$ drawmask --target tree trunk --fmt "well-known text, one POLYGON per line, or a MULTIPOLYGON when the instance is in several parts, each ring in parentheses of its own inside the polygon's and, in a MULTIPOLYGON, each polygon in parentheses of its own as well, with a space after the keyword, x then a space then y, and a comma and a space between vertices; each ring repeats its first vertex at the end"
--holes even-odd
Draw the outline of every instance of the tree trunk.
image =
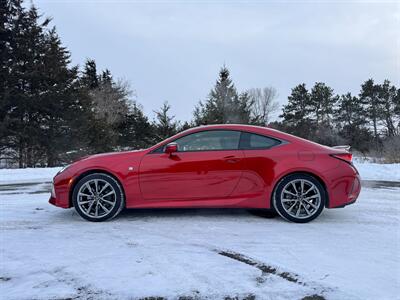
POLYGON ((374 132, 375 149, 377 152, 379 148, 378 141, 377 122, 377 116, 375 104, 373 104, 372 117, 374 132))
POLYGON ((31 168, 32 167, 33 167, 32 150, 32 146, 28 146, 30 147, 27 147, 26 154, 26 163, 27 167, 31 168))
POLYGON ((47 151, 47 167, 54 167, 55 163, 55 161, 53 153, 51 151, 47 151))
POLYGON ((23 144, 21 136, 19 140, 18 153, 18 160, 19 168, 23 168, 24 167, 23 162, 23 144))

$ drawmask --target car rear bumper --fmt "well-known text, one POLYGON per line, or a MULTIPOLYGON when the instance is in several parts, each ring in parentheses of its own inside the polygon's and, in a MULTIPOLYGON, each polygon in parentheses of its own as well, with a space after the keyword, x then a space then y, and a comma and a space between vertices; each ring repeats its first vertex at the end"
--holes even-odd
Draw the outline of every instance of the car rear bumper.
POLYGON ((357 170, 351 165, 347 164, 340 166, 339 173, 337 169, 334 176, 330 178, 334 178, 329 185, 329 202, 327 206, 329 208, 340 208, 355 203, 360 193, 361 189, 361 179, 359 175, 357 170))
POLYGON ((332 207, 333 208, 342 208, 355 203, 357 199, 353 199, 355 200, 346 203, 340 206, 332 207))

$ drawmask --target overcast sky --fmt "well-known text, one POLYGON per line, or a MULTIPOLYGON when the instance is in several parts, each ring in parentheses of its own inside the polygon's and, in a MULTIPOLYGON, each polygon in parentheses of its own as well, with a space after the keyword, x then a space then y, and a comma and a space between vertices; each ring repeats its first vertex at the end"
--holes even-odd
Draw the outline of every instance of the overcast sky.
POLYGON ((319 80, 327 83, 338 93, 352 92, 357 93, 362 82, 371 77, 379 82, 387 78, 400 87, 400 2, 368 1, 359 2, 349 1, 268 1, 239 2, 235 1, 150 1, 79 1, 35 0, 34 4, 47 16, 51 16, 64 44, 71 51, 73 63, 82 65, 87 58, 95 59, 100 69, 109 68, 115 76, 129 81, 137 96, 137 101, 143 105, 146 113, 153 119, 153 111, 167 101, 172 105, 172 112, 180 120, 190 120, 195 103, 206 98, 217 77, 221 65, 226 64, 239 91, 254 87, 272 86, 277 89, 280 103, 285 103, 292 87, 303 82, 310 86, 319 80))

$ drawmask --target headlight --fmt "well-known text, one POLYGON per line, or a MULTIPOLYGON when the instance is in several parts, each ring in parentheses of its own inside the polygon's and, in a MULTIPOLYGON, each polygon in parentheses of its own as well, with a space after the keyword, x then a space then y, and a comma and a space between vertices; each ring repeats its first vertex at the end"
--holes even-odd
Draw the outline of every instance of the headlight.
POLYGON ((71 166, 69 165, 67 165, 63 167, 62 168, 60 171, 58 171, 56 175, 57 175, 63 172, 69 167, 71 166))
POLYGON ((51 188, 51 196, 54 198, 56 198, 55 188, 54 187, 54 183, 52 183, 51 188))

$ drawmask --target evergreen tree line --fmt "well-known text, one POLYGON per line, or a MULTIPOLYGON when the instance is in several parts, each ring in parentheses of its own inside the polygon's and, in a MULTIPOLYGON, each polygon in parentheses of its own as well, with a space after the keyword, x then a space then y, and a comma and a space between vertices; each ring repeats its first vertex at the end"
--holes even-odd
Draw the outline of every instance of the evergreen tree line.
POLYGON ((354 149, 364 154, 370 154, 376 157, 384 156, 389 161, 400 161, 400 90, 386 80, 381 84, 377 84, 370 78, 362 84, 358 96, 347 93, 343 95, 336 95, 333 89, 322 82, 317 82, 309 91, 305 84, 300 84, 293 88, 288 100, 288 104, 284 106, 281 116, 282 121, 271 124, 275 128, 327 145, 349 144, 354 149))
POLYGON ((387 80, 380 84, 376 83, 370 78, 361 85, 359 95, 348 93, 341 95, 335 94, 333 89, 322 82, 316 82, 310 91, 304 83, 293 88, 288 98, 288 103, 284 105, 280 117, 280 121, 270 122, 271 114, 277 110, 276 93, 273 88, 251 89, 238 94, 229 76, 229 72, 226 68, 222 68, 215 86, 211 91, 207 101, 199 103, 194 112, 193 125, 231 123, 236 123, 268 126, 329 146, 349 144, 355 151, 391 162, 400 162, 400 90, 393 85, 387 80))
POLYGON ((388 81, 376 85, 371 78, 363 84, 359 95, 335 95, 333 89, 322 83, 316 83, 310 92, 303 83, 295 87, 288 99, 288 104, 284 106, 280 121, 271 122, 271 117, 278 109, 276 89, 270 87, 249 89, 243 92, 238 92, 230 77, 229 70, 224 66, 207 98, 196 105, 191 122, 178 122, 170 112, 171 106, 166 102, 155 113, 155 120, 151 120, 144 114, 142 106, 136 101, 128 83, 114 78, 109 70, 98 70, 95 61, 90 59, 80 68, 71 64, 69 51, 63 46, 55 28, 50 26, 51 20, 42 18, 35 7, 24 8, 21 0, 1 1, 0 12, 0 53, 1 59, 0 82, 0 159, 5 158, 20 167, 49 166, 64 164, 84 155, 119 150, 145 148, 178 132, 194 126, 210 124, 235 123, 270 126, 328 145, 347 144, 364 153, 390 151, 395 160, 399 155, 400 113, 399 90, 388 81))
POLYGON ((115 80, 109 70, 97 71, 95 60, 87 60, 82 71, 76 66, 71 66, 70 53, 62 44, 55 28, 50 26, 51 19, 42 19, 35 7, 24 8, 22 0, 0 1, 0 53, 1 59, 0 84, 0 158, 6 158, 20 167, 53 166, 68 162, 83 155, 127 148, 138 148, 145 147, 154 142, 153 125, 144 114, 142 109, 132 98, 129 85, 122 81, 115 80))

